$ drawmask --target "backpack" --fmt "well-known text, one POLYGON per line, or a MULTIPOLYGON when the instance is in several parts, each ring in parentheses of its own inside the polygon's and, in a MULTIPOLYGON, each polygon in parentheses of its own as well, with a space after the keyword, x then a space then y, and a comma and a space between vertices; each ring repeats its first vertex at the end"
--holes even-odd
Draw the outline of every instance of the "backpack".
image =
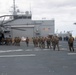
POLYGON ((71 37, 69 39, 69 43, 73 43, 74 39, 75 38, 71 37))

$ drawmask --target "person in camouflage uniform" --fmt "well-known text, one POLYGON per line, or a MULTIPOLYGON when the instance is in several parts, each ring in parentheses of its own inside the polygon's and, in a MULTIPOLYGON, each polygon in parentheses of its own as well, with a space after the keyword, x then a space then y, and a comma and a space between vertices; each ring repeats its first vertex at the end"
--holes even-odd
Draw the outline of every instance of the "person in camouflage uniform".
POLYGON ((56 36, 52 36, 52 40, 53 50, 57 49, 56 48, 57 45, 57 47, 59 52, 59 38, 55 35, 56 36))
POLYGON ((35 48, 35 37, 31 38, 33 39, 33 42, 35 48))
POLYGON ((45 38, 43 36, 41 39, 41 48, 45 48, 45 38))
POLYGON ((74 52, 74 45, 73 47, 74 39, 71 34, 70 37, 68 41, 69 48, 70 52, 72 49, 74 52))
POLYGON ((48 37, 46 38, 47 48, 51 48, 51 39, 48 37))
POLYGON ((28 48, 29 42, 29 38, 27 36, 26 40, 26 44, 28 48))
POLYGON ((36 37, 35 42, 37 48, 38 46, 38 37, 36 37))
POLYGON ((38 40, 38 47, 42 48, 41 47, 41 37, 39 37, 38 40))
POLYGON ((33 40, 34 47, 38 47, 38 37, 34 37, 33 40))
POLYGON ((20 46, 20 44, 21 38, 19 37, 15 37, 14 40, 14 45, 19 46, 20 46))

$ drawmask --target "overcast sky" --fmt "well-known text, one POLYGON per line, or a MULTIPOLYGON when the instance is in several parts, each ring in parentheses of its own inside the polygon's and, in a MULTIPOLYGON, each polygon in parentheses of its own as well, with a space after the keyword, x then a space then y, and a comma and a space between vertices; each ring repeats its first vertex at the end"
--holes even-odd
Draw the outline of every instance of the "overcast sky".
MULTIPOLYGON (((54 19, 55 21, 55 32, 62 32, 62 34, 65 30, 65 32, 70 31, 72 32, 75 37, 76 35, 76 25, 72 24, 75 22, 76 22, 76 0, 15 0, 16 2, 17 9, 18 9, 22 12, 24 12, 28 10, 30 11, 31 10, 32 11, 32 15, 33 19, 43 19, 41 18, 51 19, 49 20, 54 19)), ((6 14, 10 14, 12 13, 8 11, 12 11, 12 8, 11 8, 13 4, 13 0, 0 0, 0 16, 6 14)))

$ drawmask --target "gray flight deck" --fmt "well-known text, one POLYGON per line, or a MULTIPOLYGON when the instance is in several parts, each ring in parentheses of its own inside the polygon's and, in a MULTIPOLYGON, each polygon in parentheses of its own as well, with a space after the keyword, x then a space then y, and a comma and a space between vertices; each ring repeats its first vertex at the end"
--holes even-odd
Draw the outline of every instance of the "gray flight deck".
POLYGON ((13 45, 8 46, 4 45, 0 45, 0 75, 76 75, 76 41, 74 44, 75 50, 74 52, 70 52, 68 47, 68 43, 64 41, 61 41, 59 47, 60 45, 60 50, 59 52, 56 48, 56 51, 54 51, 51 49, 41 49, 37 47, 34 47, 32 43, 28 46, 30 47, 27 47, 25 42, 21 42, 21 46, 11 46, 13 45))

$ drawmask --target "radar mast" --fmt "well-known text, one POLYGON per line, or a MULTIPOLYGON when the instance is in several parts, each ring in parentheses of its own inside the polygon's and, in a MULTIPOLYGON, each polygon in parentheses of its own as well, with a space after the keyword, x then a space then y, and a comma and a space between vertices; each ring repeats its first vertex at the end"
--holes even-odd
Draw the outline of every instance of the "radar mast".
POLYGON ((16 11, 15 0, 13 0, 13 15, 16 15, 16 11))

